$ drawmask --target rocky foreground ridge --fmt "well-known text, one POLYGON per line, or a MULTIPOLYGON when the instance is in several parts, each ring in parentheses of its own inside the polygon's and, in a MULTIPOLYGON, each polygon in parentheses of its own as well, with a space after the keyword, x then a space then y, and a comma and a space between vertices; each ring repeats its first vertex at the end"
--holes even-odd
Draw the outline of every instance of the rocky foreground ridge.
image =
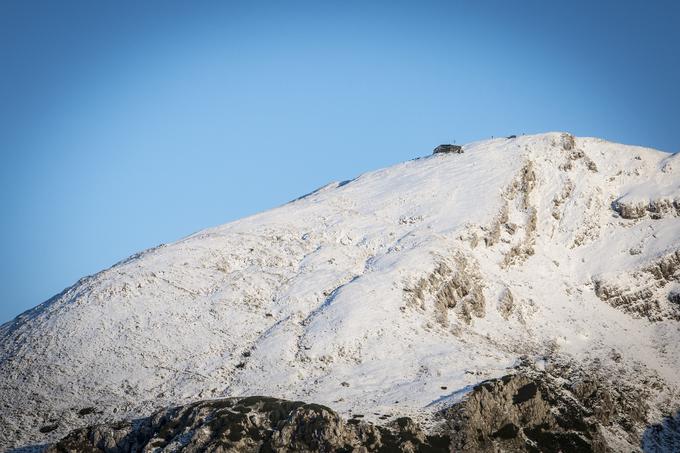
POLYGON ((382 424, 366 422, 363 414, 354 414, 348 421, 326 406, 259 396, 201 401, 189 405, 164 409, 146 418, 78 429, 47 449, 47 453, 94 452, 114 453, 175 451, 194 452, 423 452, 591 452, 636 451, 641 447, 646 451, 676 451, 680 444, 680 432, 672 419, 648 427, 648 407, 645 394, 638 394, 633 387, 619 380, 610 380, 564 365, 547 371, 520 365, 514 373, 476 385, 465 399, 437 412, 438 426, 434 432, 428 432, 410 418, 381 414, 382 424))
POLYGON ((85 279, 0 327, 0 450, 111 446, 112 452, 136 441, 140 449, 173 451, 184 443, 239 448, 287 448, 314 449, 327 442, 328 449, 435 448, 475 451, 675 451, 680 399, 680 155, 558 133, 475 142, 328 185, 280 207, 143 252, 85 279))

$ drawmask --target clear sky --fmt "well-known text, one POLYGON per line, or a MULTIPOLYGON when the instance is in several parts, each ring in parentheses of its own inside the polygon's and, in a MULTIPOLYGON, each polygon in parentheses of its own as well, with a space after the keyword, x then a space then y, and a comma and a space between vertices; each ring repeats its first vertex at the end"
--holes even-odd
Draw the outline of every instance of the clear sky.
POLYGON ((51 297, 83 276, 97 272, 138 251, 287 202, 330 181, 349 179, 360 173, 430 153, 435 144, 451 142, 463 143, 492 136, 560 130, 676 152, 680 145, 680 1, 488 1, 450 2, 288 1, 284 2, 60 1, 3 0, 0 5, 0 199, 2 203, 0 279, 3 288, 0 323, 51 297))

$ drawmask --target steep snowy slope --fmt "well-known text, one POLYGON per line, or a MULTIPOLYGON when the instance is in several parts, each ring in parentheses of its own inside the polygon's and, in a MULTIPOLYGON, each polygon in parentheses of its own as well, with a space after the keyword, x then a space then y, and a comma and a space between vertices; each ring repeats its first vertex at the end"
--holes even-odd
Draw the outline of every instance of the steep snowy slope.
POLYGON ((645 387, 651 423, 680 405, 680 157, 653 150, 552 133, 466 144, 463 154, 433 155, 362 175, 350 182, 334 183, 279 208, 195 234, 180 241, 143 252, 77 284, 0 328, 0 447, 40 444, 58 438, 73 428, 97 422, 147 415, 159 407, 222 396, 264 395, 326 404, 344 415, 361 414, 377 421, 377 414, 409 415, 426 423, 432 413, 463 397, 472 384, 505 374, 525 355, 540 367, 572 361, 600 375, 645 387))

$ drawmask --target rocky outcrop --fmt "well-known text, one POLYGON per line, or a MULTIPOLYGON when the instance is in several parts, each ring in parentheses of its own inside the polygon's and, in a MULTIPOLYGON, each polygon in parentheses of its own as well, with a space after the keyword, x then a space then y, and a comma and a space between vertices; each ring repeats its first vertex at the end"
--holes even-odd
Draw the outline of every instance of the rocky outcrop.
POLYGON ((572 179, 567 179, 560 193, 554 196, 552 203, 553 203, 552 217, 556 220, 560 220, 562 217, 562 212, 564 203, 571 197, 574 191, 574 185, 572 179))
POLYGON ((612 207, 623 219, 638 219, 648 215, 653 219, 660 219, 666 216, 680 216, 680 200, 671 200, 664 198, 646 201, 630 200, 623 197, 612 203, 612 207))
POLYGON ((531 193, 536 184, 536 175, 533 162, 529 160, 523 166, 510 185, 504 189, 503 194, 504 202, 499 212, 494 218, 490 225, 482 227, 484 244, 488 247, 496 246, 501 242, 511 244, 510 249, 505 251, 502 266, 506 267, 513 264, 522 262, 534 253, 534 234, 536 229, 537 215, 536 209, 531 205, 530 200, 531 193), (524 218, 524 222, 518 224, 510 221, 511 216, 518 218, 524 218), (516 235, 521 229, 525 230, 523 237, 516 235))
POLYGON ((567 368, 555 369, 550 372, 525 369, 515 374, 483 382, 475 387, 469 396, 462 402, 444 411, 441 415, 447 420, 448 430, 452 439, 451 451, 470 452, 488 451, 493 452, 597 452, 614 451, 625 445, 628 451, 635 451, 642 431, 646 425, 647 408, 641 394, 633 391, 623 383, 612 385, 591 375, 584 375, 577 371, 567 368), (613 435, 617 440, 617 447, 608 444, 608 439, 613 435))
POLYGON ((529 160, 524 165, 512 184, 506 189, 504 195, 506 202, 491 231, 494 235, 487 235, 486 246, 495 244, 500 241, 511 245, 505 252, 500 266, 505 268, 511 265, 522 263, 535 253, 535 236, 537 225, 537 210, 531 203, 531 194, 535 187, 537 182, 536 174, 533 161, 529 160), (523 222, 518 224, 509 222, 509 217, 524 218, 523 222), (520 230, 524 231, 524 235, 515 235, 520 230), (502 224, 503 229, 499 228, 502 224))
POLYGON ((345 451, 382 452, 405 451, 412 452, 447 451, 450 440, 445 436, 427 435, 409 418, 399 418, 387 426, 377 426, 361 421, 359 416, 346 421, 326 406, 261 397, 249 397, 202 401, 189 405, 162 410, 147 418, 131 421, 93 426, 76 430, 48 448, 47 453, 78 452, 95 452, 118 453, 163 451, 204 452, 330 452, 345 451))
POLYGON ((515 302, 512 293, 509 288, 505 287, 501 292, 498 301, 497 308, 503 319, 508 320, 512 312, 515 307, 515 302))
POLYGON ((645 216, 647 212, 647 205, 644 203, 635 203, 627 202, 623 200, 617 200, 612 203, 612 209, 618 213, 622 218, 627 219, 636 219, 641 218, 645 216))
POLYGON ((473 393, 461 407, 450 410, 453 428, 456 433, 454 444, 457 451, 582 451, 605 451, 602 447, 603 441, 598 434, 596 426, 585 421, 581 410, 575 403, 567 404, 559 399, 543 381, 534 380, 524 376, 506 376, 500 379, 486 382, 476 387, 473 393))
POLYGON ((561 164, 559 168, 564 171, 568 171, 572 170, 575 162, 580 162, 590 171, 595 173, 599 172, 597 166, 593 160, 581 149, 577 149, 575 138, 573 135, 566 133, 562 133, 558 140, 553 141, 552 145, 560 148, 566 153, 566 159, 563 164, 561 164))
POLYGON ((428 275, 420 279, 414 287, 408 287, 404 289, 407 300, 411 305, 426 311, 431 302, 434 309, 435 319, 438 323, 445 327, 449 325, 449 312, 453 311, 463 322, 470 324, 472 316, 483 317, 485 313, 485 300, 482 287, 482 280, 477 268, 461 255, 454 257, 453 262, 443 261, 428 275))
POLYGON ((77 429, 46 449, 48 453, 77 452, 150 452, 155 451, 280 452, 581 452, 636 451, 640 441, 650 446, 673 445, 678 440, 676 416, 663 420, 660 424, 647 427, 646 393, 625 382, 610 382, 594 373, 567 366, 555 367, 545 371, 520 365, 516 373, 480 383, 461 401, 440 411, 437 416, 440 423, 428 433, 410 418, 400 417, 382 426, 364 422, 362 414, 346 420, 328 407, 264 397, 233 398, 203 401, 188 405, 162 410, 147 418, 77 429))
POLYGON ((567 151, 570 151, 574 149, 576 145, 575 144, 575 140, 574 136, 568 133, 562 133, 560 136, 560 144, 563 149, 567 151))
POLYGON ((636 317, 644 317, 652 321, 660 321, 666 319, 680 320, 680 305, 677 301, 677 288, 669 290, 665 287, 673 282, 680 282, 680 250, 670 253, 643 267, 639 270, 629 275, 619 276, 611 281, 599 277, 594 280, 595 293, 600 299, 621 310, 636 317), (621 281, 627 283, 622 286, 621 281))

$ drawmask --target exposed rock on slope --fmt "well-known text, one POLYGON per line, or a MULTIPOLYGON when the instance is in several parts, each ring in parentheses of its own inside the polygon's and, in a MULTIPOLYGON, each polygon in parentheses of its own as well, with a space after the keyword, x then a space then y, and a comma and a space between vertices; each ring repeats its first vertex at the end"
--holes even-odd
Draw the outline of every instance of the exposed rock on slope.
POLYGON ((360 451, 381 452, 407 451, 416 452, 444 451, 448 449, 449 439, 443 436, 427 435, 408 418, 395 420, 389 427, 375 426, 355 418, 345 421, 328 407, 263 397, 248 397, 206 401, 160 411, 149 417, 131 422, 92 426, 74 431, 48 449, 46 453, 87 452, 123 453, 149 451, 220 452, 311 452, 360 451))
POLYGON ((582 365, 573 369, 571 364, 562 364, 545 371, 522 367, 515 374, 484 382, 475 387, 465 400, 446 409, 443 414, 452 443, 450 451, 471 451, 587 452, 626 451, 637 451, 638 441, 646 426, 648 409, 645 402, 645 393, 638 393, 620 377, 614 379, 599 375, 597 367, 585 366, 590 370, 586 374, 582 365))
MULTIPOLYGON (((680 408, 680 323, 674 295, 680 291, 674 254, 680 249, 680 219, 675 208, 680 178, 678 158, 659 151, 556 133, 466 144, 462 153, 440 153, 365 174, 349 182, 333 183, 279 208, 208 230, 139 254, 81 282, 0 328, 0 449, 52 442, 78 427, 149 416, 159 409, 223 397, 265 395, 326 405, 345 418, 361 413, 367 422, 386 423, 379 414, 413 418, 427 432, 436 432, 444 422, 438 413, 462 401, 475 384, 507 375, 522 356, 547 359, 547 367, 573 362, 575 369, 596 363, 601 375, 625 375, 632 393, 644 395, 645 423, 658 424, 680 408), (627 215, 621 206, 644 206, 645 215, 627 215)), ((548 431, 562 437, 554 419, 545 419, 548 431)), ((517 434, 531 439, 531 432, 518 426, 517 434)))
MULTIPOLYGON (((643 395, 630 391, 625 382, 611 383, 596 374, 583 375, 582 370, 563 366, 546 372, 523 366, 513 374, 479 383, 463 401, 451 405, 438 414, 441 423, 436 434, 427 434, 410 417, 392 418, 387 414, 381 415, 383 426, 364 422, 362 413, 345 420, 327 407, 262 397, 235 398, 199 402, 186 406, 162 410, 150 417, 139 420, 77 429, 50 447, 47 453, 104 451, 109 452, 173 451, 296 452, 302 451, 427 452, 479 452, 483 451, 578 452, 634 451, 646 423, 647 409, 643 395)), ((655 427, 649 430, 648 441, 667 442, 669 433, 655 427)))
POLYGON ((423 312, 428 311, 428 302, 432 303, 435 320, 445 328, 450 324, 448 314, 451 309, 456 309, 456 316, 467 324, 470 324, 473 315, 479 318, 485 315, 485 303, 481 278, 473 266, 467 262, 462 255, 454 257, 452 265, 442 261, 427 277, 423 277, 414 288, 404 288, 405 293, 409 294, 408 302, 417 307, 423 312))
POLYGON ((616 275, 612 282, 605 279, 596 279, 594 283, 597 296, 611 305, 635 316, 643 316, 652 321, 660 321, 666 319, 680 320, 680 306, 675 300, 675 293, 680 285, 680 249, 659 258, 645 266, 623 275, 616 275))

